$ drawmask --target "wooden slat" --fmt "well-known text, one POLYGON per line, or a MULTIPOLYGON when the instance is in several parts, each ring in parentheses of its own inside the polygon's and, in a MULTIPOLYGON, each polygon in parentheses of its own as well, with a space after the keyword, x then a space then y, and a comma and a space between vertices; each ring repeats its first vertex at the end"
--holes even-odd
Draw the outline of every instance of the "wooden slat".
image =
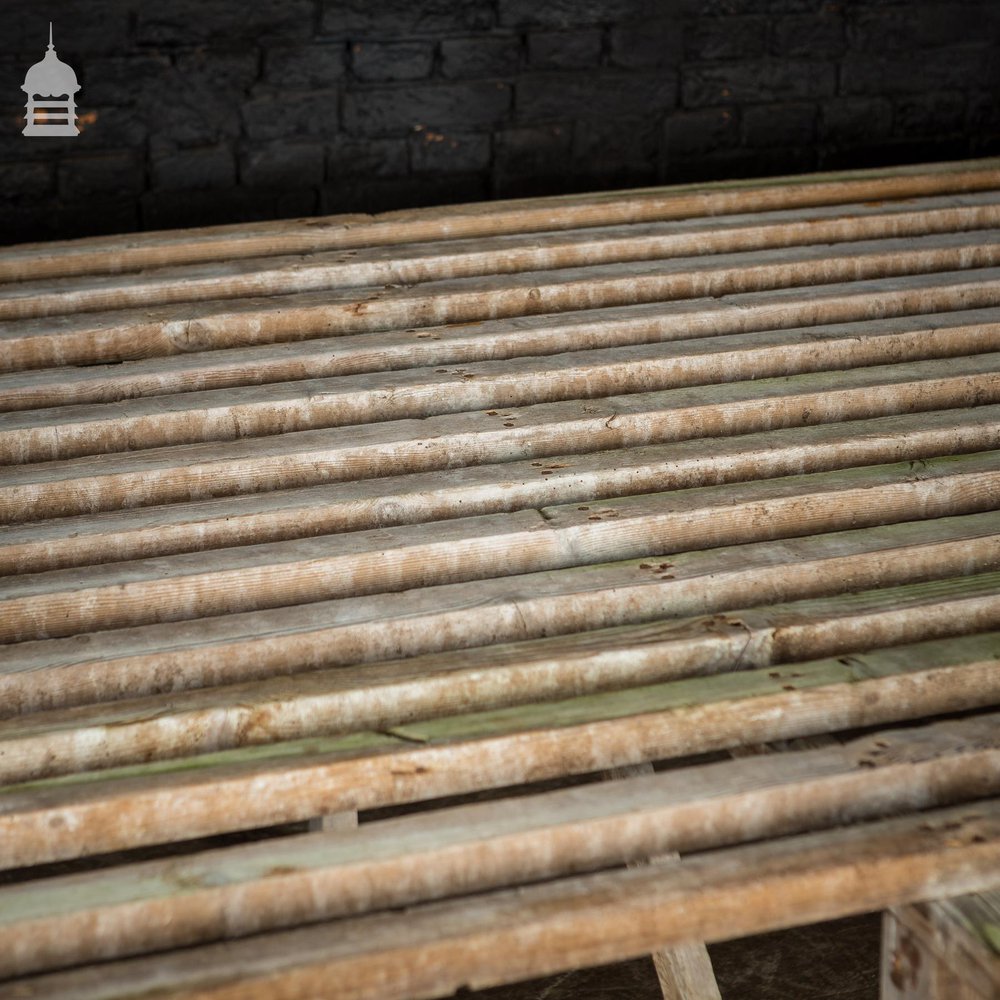
POLYGON ((1000 166, 995 158, 976 161, 726 182, 715 184, 526 199, 391 212, 376 216, 349 215, 146 233, 4 248, 0 253, 0 282, 79 274, 117 273, 173 264, 384 245, 440 239, 489 236, 504 233, 534 232, 783 209, 994 190, 1000 185, 1000 166))
POLYGON ((382 730, 419 718, 490 709, 729 670, 759 668, 776 663, 1000 628, 1000 572, 749 609, 732 610, 720 616, 679 619, 421 657, 204 690, 31 715, 6 722, 0 732, 0 782, 21 782, 60 774, 256 744, 369 729, 382 730))
POLYGON ((380 595, 121 630, 7 646, 0 660, 0 717, 47 708, 244 681, 309 670, 453 650, 690 615, 712 614, 757 603, 779 602, 1000 569, 1000 514, 994 512, 674 554, 668 560, 635 560, 411 590, 393 595, 389 603, 380 595))
POLYGON ((920 314, 1000 306, 1000 269, 984 268, 971 272, 949 272, 723 296, 716 299, 655 303, 404 330, 313 339, 308 341, 224 349, 77 368, 45 369, 0 375, 0 409, 26 409, 247 385, 490 360, 685 339, 695 336, 721 336, 802 326, 906 316, 916 323, 920 314))
POLYGON ((639 224, 541 234, 490 237, 290 256, 278 256, 145 271, 137 275, 112 275, 24 282, 0 288, 0 319, 14 319, 205 300, 275 295, 314 290, 416 283, 453 278, 523 272, 720 253, 744 252, 813 244, 909 237, 995 228, 1000 224, 1000 201, 992 193, 957 195, 887 206, 869 204, 720 217, 704 220, 639 224))
POLYGON ((594 400, 536 404, 522 409, 449 414, 417 421, 391 421, 342 429, 324 429, 217 444, 180 445, 132 454, 83 458, 8 468, 0 485, 0 519, 15 522, 97 511, 417 472, 481 463, 534 458, 658 442, 733 435, 778 428, 1000 402, 1000 355, 993 353, 964 358, 918 362, 717 385, 709 393, 694 387, 594 400))
POLYGON ((38 462, 172 445, 272 435, 326 427, 408 419, 493 407, 507 407, 780 377, 820 371, 851 369, 988 353, 1000 345, 1000 312, 1000 307, 968 317, 930 315, 918 321, 898 320, 675 342, 668 351, 657 345, 566 353, 546 358, 480 362, 456 369, 411 369, 401 373, 310 379, 267 386, 236 387, 99 404, 32 410, 0 416, 0 460, 7 464, 38 462))
POLYGON ((83 583, 76 568, 0 580, 0 642, 47 638, 95 630, 237 612, 354 595, 392 592, 417 587, 681 551, 695 548, 990 510, 1000 492, 1000 452, 984 452, 925 461, 918 478, 910 463, 847 470, 611 500, 581 511, 576 504, 414 525, 405 530, 385 528, 219 550, 208 568, 201 553, 192 553, 92 567, 83 583))
POLYGON ((731 672, 541 704, 407 724, 386 731, 292 741, 0 787, 0 867, 13 867, 308 818, 320 814, 419 800, 752 743, 986 707, 1000 701, 999 634, 985 633, 756 670, 731 672))
POLYGON ((278 995, 291 1000, 319 995, 335 981, 338 997, 377 1000, 446 996, 465 985, 477 988, 591 964, 634 958, 660 946, 703 938, 713 940, 863 912, 884 904, 983 889, 995 884, 1000 863, 1000 805, 993 801, 783 839, 683 859, 676 867, 603 873, 435 904, 398 913, 350 919, 257 939, 41 977, 13 984, 11 995, 59 1000, 125 1000, 155 993, 164 1000, 231 1000, 278 995))
POLYGON ((525 315, 842 282, 852 280, 995 266, 1000 264, 1000 230, 981 230, 972 234, 952 233, 898 240, 880 240, 648 262, 639 262, 427 282, 413 287, 307 292, 268 297, 210 301, 99 313, 11 321, 0 325, 0 370, 110 361, 351 333, 417 327, 525 315))
POLYGON ((1000 444, 1000 406, 984 406, 809 426, 722 438, 635 447, 585 455, 571 455, 450 470, 444 481, 439 473, 424 473, 143 508, 0 526, 0 573, 24 573, 238 545, 492 513, 564 503, 584 503, 620 496, 898 461, 918 462, 938 456, 993 449, 1000 444))
POLYGON ((861 822, 903 811, 932 808, 1000 792, 1000 716, 988 715, 913 729, 874 733, 843 746, 669 771, 625 776, 611 786, 592 784, 520 798, 515 811, 504 801, 467 805, 373 823, 333 838, 324 834, 299 836, 11 886, 0 895, 1 977, 231 937, 522 882, 554 878, 680 850, 703 850, 837 824, 861 822))

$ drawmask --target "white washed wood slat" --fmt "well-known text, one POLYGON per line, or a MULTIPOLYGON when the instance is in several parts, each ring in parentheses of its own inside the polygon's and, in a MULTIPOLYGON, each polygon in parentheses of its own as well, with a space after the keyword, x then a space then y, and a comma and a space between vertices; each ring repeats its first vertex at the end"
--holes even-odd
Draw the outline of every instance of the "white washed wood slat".
POLYGON ((427 281, 722 253, 745 252, 793 246, 908 237, 996 228, 1000 223, 1000 205, 994 192, 946 197, 886 206, 865 204, 690 220, 513 236, 503 236, 289 256, 267 257, 144 271, 140 273, 28 281, 0 287, 0 320, 139 307, 203 300, 289 294, 311 290, 422 283, 427 281))
POLYGON ((833 370, 837 371, 990 353, 1000 346, 1000 307, 981 316, 945 318, 932 315, 919 321, 895 320, 839 327, 748 334, 654 345, 565 353, 545 358, 482 362, 456 368, 417 369, 223 389, 0 414, 0 461, 14 465, 172 445, 282 434, 318 428, 429 417, 445 413, 652 392, 690 386, 708 386, 833 370))
POLYGON ((667 561, 656 557, 423 588, 394 594, 390 602, 377 595, 138 627, 6 646, 0 661, 0 715, 11 716, 30 711, 266 678, 311 670, 457 650, 692 615, 713 614, 757 603, 789 601, 1000 569, 1000 512, 981 513, 674 554, 667 561))
POLYGON ((996 572, 754 608, 730 610, 721 615, 669 620, 414 658, 235 685, 34 714, 7 721, 0 729, 0 782, 22 782, 74 772, 265 743, 366 730, 382 731, 415 719, 486 710, 733 670, 757 669, 768 665, 1000 628, 1000 574, 996 572))
POLYGON ((910 462, 615 499, 581 510, 576 504, 294 540, 218 550, 208 568, 200 552, 91 567, 84 583, 77 568, 0 579, 0 643, 44 638, 159 621, 172 621, 356 595, 394 592, 419 587, 681 551, 705 547, 995 509, 1000 489, 1000 452, 977 452, 970 455, 924 460, 917 476, 910 462))
POLYGON ((532 356, 706 337, 891 318, 901 316, 918 325, 921 315, 961 310, 969 322, 982 318, 971 310, 1000 306, 1000 269, 984 268, 971 272, 947 272, 724 296, 713 298, 572 311, 552 315, 526 316, 406 330, 359 334, 261 346, 224 349, 73 368, 45 369, 0 374, 0 410, 17 410, 277 382, 532 356))
POLYGON ((574 502, 583 504, 613 497, 900 461, 920 462, 938 456, 990 450, 1000 446, 1000 406, 982 406, 807 426, 720 439, 707 439, 453 469, 445 476, 432 472, 267 492, 0 526, 0 574, 37 572, 76 565, 83 566, 160 555, 423 522, 574 502))
POLYGON ((478 464, 538 458, 705 437, 720 437, 788 427, 1000 402, 1000 353, 719 384, 708 390, 690 387, 589 400, 536 404, 516 410, 498 409, 308 431, 228 442, 186 445, 9 467, 0 482, 0 518, 9 523, 140 506, 305 486, 326 482, 374 478, 478 464))
POLYGON ((995 800, 750 845, 685 859, 672 868, 604 873, 433 904, 393 914, 377 914, 259 938, 18 981, 16 997, 52 1000, 139 1000, 153 989, 165 1000, 244 1000, 279 995, 288 1000, 308 1000, 336 981, 338 996, 350 1000, 416 1000, 450 995, 461 987, 477 988, 641 956, 659 947, 697 939, 716 940, 867 912, 880 906, 994 888, 1000 853, 1000 804, 995 800))
POLYGON ((989 886, 998 877, 1000 779, 1000 159, 990 161, 150 234, 0 249, 0 539, 0 995, 65 1000, 308 998, 335 982, 338 996, 409 1000, 652 952, 989 886), (260 840, 262 828, 291 822, 315 832, 260 840), (594 777, 640 766, 647 773, 610 783, 594 777), (670 866, 637 867, 645 858, 681 851, 670 866), (759 747, 789 741, 791 753, 761 758, 759 747), (336 831, 316 824, 331 814, 350 818, 336 831), (225 848, 188 843, 223 834, 225 848))
POLYGON ((426 282, 417 286, 293 293, 288 295, 175 304, 138 309, 6 321, 0 324, 0 371, 111 361, 228 347, 528 315, 825 284, 864 279, 990 267, 1000 264, 1000 229, 970 233, 950 233, 899 240, 878 240, 658 261, 648 261, 426 282))
POLYGON ((173 264, 408 243, 439 239, 488 236, 501 233, 535 232, 785 209, 996 190, 1000 185, 1000 162, 994 158, 968 162, 722 182, 623 192, 619 191, 396 211, 376 215, 347 215, 145 233, 10 247, 0 250, 0 282, 79 274, 120 273, 173 264))

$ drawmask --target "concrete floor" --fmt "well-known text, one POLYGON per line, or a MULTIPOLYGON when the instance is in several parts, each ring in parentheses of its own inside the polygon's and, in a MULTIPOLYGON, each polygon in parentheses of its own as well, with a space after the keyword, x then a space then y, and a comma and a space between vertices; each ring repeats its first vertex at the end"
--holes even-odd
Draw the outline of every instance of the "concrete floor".
MULTIPOLYGON (((844 920, 783 931, 713 945, 709 949, 723 1000, 877 1000, 881 917, 877 913, 844 920)), ((651 960, 641 959, 619 964, 582 970, 505 987, 461 994, 464 1000, 663 1000, 651 960)))

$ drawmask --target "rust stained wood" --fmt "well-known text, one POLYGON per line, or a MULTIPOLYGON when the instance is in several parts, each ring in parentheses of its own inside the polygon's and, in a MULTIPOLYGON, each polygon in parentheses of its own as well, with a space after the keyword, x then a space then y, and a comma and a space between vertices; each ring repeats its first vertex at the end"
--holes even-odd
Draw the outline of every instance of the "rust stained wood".
POLYGON ((923 461, 918 473, 910 462, 615 499, 594 506, 577 504, 333 535, 218 550, 208 568, 200 552, 91 567, 84 582, 76 568, 0 579, 0 642, 46 638, 157 621, 172 621, 355 595, 386 593, 421 587, 758 540, 992 510, 1000 490, 1000 452, 980 452, 923 461))
POLYGON ((938 456, 989 450, 1000 446, 1000 406, 981 406, 811 426, 727 438, 678 442, 587 454, 450 469, 445 480, 437 473, 423 473, 143 508, 0 526, 0 573, 24 573, 231 546, 485 514, 570 502, 585 503, 612 497, 900 461, 920 462, 938 456))
POLYGON ((113 275, 23 282, 0 289, 0 320, 218 299, 286 294, 313 290, 417 283, 442 279, 523 272, 816 244, 908 237, 994 228, 1000 224, 1000 205, 994 192, 932 199, 887 206, 861 205, 730 216, 680 222, 655 223, 551 233, 456 240, 305 255, 269 257, 146 271, 136 275, 113 275))
POLYGON ((704 437, 718 437, 807 424, 868 418, 896 413, 971 406, 1000 401, 1000 355, 991 353, 967 357, 719 384, 709 392, 692 386, 655 393, 533 405, 517 411, 502 409, 352 426, 349 435, 342 429, 323 429, 216 444, 177 445, 131 454, 82 458, 8 468, 0 485, 0 519, 12 522, 195 499, 450 468, 480 463, 526 459, 704 437))
POLYGON ((19 996, 60 1000, 136 1000, 154 988, 158 997, 221 1000, 280 994, 289 1000, 317 996, 334 980, 342 998, 397 1000, 448 995, 463 985, 475 988, 643 955, 658 947, 699 939, 714 940, 868 911, 881 905, 987 888, 995 881, 1000 855, 1000 806, 989 802, 775 840, 686 859, 671 867, 596 874, 434 904, 399 913, 356 918, 234 943, 24 980, 16 985, 19 996))
POLYGON ((416 286, 300 293, 278 296, 227 300, 12 321, 0 325, 0 369, 38 368, 61 364, 103 362, 253 344, 526 315, 841 282, 854 280, 995 266, 1000 263, 999 230, 986 230, 971 234, 944 234, 901 240, 881 240, 688 258, 426 282, 416 286))
POLYGON ((845 173, 833 173, 653 189, 552 197, 391 212, 376 216, 347 215, 96 238, 0 249, 0 281, 22 281, 42 277, 125 272, 174 264, 409 243, 437 239, 481 237, 504 233, 535 232, 786 209, 994 190, 1000 187, 1000 166, 995 158, 958 164, 949 163, 845 173))
POLYGON ((353 833, 288 837, 181 858, 119 866, 109 871, 51 878, 6 889, 0 899, 0 929, 6 945, 0 959, 0 976, 22 975, 51 968, 210 941, 508 885, 581 873, 680 850, 703 850, 839 824, 863 822, 905 810, 933 808, 1000 790, 1000 718, 989 715, 975 719, 876 733, 841 746, 654 774, 649 765, 622 770, 614 788, 593 784, 519 798, 516 811, 503 801, 446 808, 432 813, 370 823, 353 833))
POLYGON ((225 349, 78 368, 46 369, 0 374, 0 410, 25 409, 276 382, 539 355, 687 339, 693 336, 722 336, 768 330, 907 316, 916 324, 922 314, 995 307, 1000 303, 1000 269, 984 268, 973 272, 949 272, 726 296, 708 300, 669 302, 456 324, 448 326, 313 339, 309 341, 225 349))
POLYGON ((318 428, 425 417, 477 409, 502 408, 755 380, 831 370, 852 369, 989 353, 1000 346, 1000 308, 989 311, 862 324, 678 341, 668 350, 656 345, 565 353, 545 358, 482 362, 456 368, 410 369, 404 372, 302 380, 265 386, 237 387, 121 401, 115 404, 69 405, 0 416, 0 461, 9 464, 39 462, 163 446, 273 435, 318 428))
POLYGON ((1000 573, 990 573, 771 606, 731 610, 722 615, 657 622, 381 663, 250 683, 30 715, 6 723, 0 731, 0 782, 21 782, 54 775, 250 745, 370 729, 383 730, 416 718, 438 717, 732 670, 761 668, 773 664, 1000 628, 1000 573))
POLYGON ((550 702, 405 724, 382 732, 311 738, 53 778, 0 788, 0 866, 13 867, 308 818, 321 814, 431 798, 761 742, 988 707, 1000 701, 1000 639, 995 631, 758 670, 731 672, 550 702))
POLYGON ((992 512, 675 554, 668 559, 636 560, 412 590, 395 594, 389 603, 379 595, 121 630, 7 646, 0 661, 0 714, 7 716, 50 708, 263 678, 299 672, 571 633, 591 629, 718 612, 762 602, 779 602, 1000 569, 1000 514, 992 512))

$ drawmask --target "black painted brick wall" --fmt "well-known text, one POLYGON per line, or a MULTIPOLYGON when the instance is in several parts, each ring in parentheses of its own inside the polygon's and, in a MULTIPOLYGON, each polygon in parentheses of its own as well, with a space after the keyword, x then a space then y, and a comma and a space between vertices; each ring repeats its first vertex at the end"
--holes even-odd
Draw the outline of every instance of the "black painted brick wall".
POLYGON ((346 211, 375 211, 435 203, 989 155, 1000 151, 1000 0, 280 0, 168 0, 141 4, 127 0, 0 1, 0 242, 346 211), (77 97, 84 133, 75 139, 23 138, 23 74, 43 54, 50 17, 59 55, 75 68, 84 87, 77 97))

